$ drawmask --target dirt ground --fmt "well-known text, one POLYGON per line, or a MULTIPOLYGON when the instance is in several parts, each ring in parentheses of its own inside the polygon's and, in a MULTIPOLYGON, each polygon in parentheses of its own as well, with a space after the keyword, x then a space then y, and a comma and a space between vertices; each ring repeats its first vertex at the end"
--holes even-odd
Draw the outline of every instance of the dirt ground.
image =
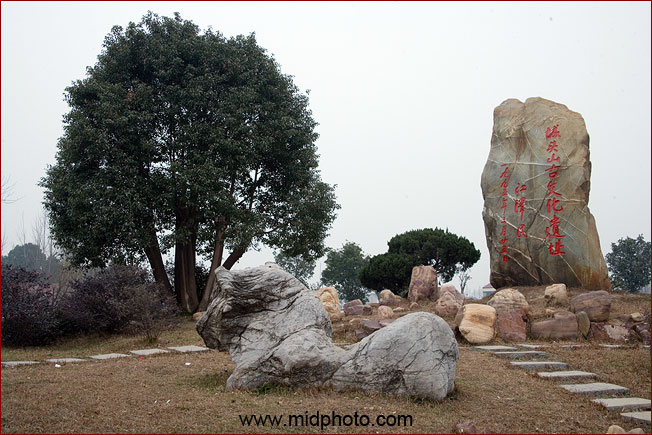
MULTIPOLYGON (((199 354, 174 354, 63 365, 60 369, 48 364, 1 369, 1 433, 112 433, 135 432, 166 433, 285 433, 289 432, 404 433, 453 433, 457 423, 472 422, 485 433, 605 433, 609 425, 616 424, 630 430, 636 425, 582 397, 567 392, 551 381, 537 378, 534 374, 510 366, 509 362, 461 345, 454 393, 440 402, 419 401, 380 394, 366 394, 358 392, 338 393, 328 389, 297 390, 273 387, 251 392, 225 390, 225 382, 234 367, 227 353, 212 351, 199 354), (373 424, 378 416, 411 416, 412 424, 399 426, 286 426, 290 414, 311 416, 319 415, 366 415, 373 424), (280 426, 243 424, 241 417, 253 415, 284 416, 280 426)), ((624 385, 641 397, 650 398, 650 352, 639 347, 611 349, 589 346, 580 349, 566 350, 553 347, 550 352, 576 369, 586 369, 599 373, 599 380, 624 385)), ((116 339, 103 348, 98 343, 82 345, 83 339, 61 345, 69 351, 76 349, 76 356, 88 356, 99 351, 122 351, 146 347, 130 338, 116 339)), ((165 345, 184 344, 192 338, 195 344, 202 344, 192 327, 192 322, 187 321, 164 339, 165 345)), ((63 351, 55 347, 29 350, 3 349, 3 360, 13 359, 17 356, 62 356, 63 351)))

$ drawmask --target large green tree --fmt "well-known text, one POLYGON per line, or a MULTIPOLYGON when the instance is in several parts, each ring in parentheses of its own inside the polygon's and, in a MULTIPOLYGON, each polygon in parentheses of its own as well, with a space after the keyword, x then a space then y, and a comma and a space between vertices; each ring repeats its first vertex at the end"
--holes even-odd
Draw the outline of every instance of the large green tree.
POLYGON ((650 284, 651 274, 651 243, 644 240, 643 235, 640 235, 635 239, 628 237, 619 239, 617 242, 611 244, 612 252, 606 254, 605 258, 611 275, 610 277, 614 288, 624 289, 630 292, 637 292, 643 287, 650 284))
POLYGON ((211 271, 221 265, 230 269, 248 249, 264 244, 294 255, 318 259, 325 251, 323 241, 338 209, 332 187, 322 181, 317 166, 315 122, 308 107, 308 99, 256 41, 254 35, 225 38, 219 32, 203 31, 177 14, 172 19, 149 13, 138 24, 130 23, 125 29, 115 26, 107 36, 96 64, 88 69, 86 77, 67 88, 66 99, 72 110, 64 118, 64 134, 59 142, 55 165, 49 168, 41 183, 45 190, 44 204, 50 216, 53 237, 76 265, 103 266, 109 262, 136 261, 147 257, 156 281, 170 288, 161 253, 173 248, 175 253, 174 284, 179 303, 187 312, 206 308, 215 275, 210 273, 204 290, 197 288, 194 272, 197 254, 211 261, 211 271))
POLYGON ((444 282, 451 280, 457 271, 465 271, 478 261, 480 257, 480 251, 475 248, 474 244, 464 237, 458 236, 445 229, 426 229, 409 231, 392 237, 388 243, 388 252, 371 258, 368 266, 362 272, 362 283, 372 289, 379 290, 386 288, 399 293, 405 293, 409 285, 412 267, 419 265, 432 265, 444 282))
POLYGON ((368 290, 360 281, 360 272, 368 263, 368 258, 357 244, 352 242, 347 242, 338 250, 329 250, 325 262, 325 268, 322 272, 321 281, 323 285, 335 287, 343 300, 348 301, 359 299, 366 303, 368 290))

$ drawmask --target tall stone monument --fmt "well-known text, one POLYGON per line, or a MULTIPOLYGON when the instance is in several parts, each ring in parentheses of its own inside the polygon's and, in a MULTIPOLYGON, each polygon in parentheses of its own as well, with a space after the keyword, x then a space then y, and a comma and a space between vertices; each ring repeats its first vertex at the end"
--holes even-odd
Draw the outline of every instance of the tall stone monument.
POLYGON ((491 266, 490 282, 496 288, 519 285, 544 285, 558 283, 595 290, 610 290, 611 286, 605 261, 601 251, 595 220, 588 207, 590 184, 591 164, 589 158, 589 137, 582 116, 563 105, 540 98, 528 98, 525 103, 515 99, 508 99, 495 108, 490 153, 482 174, 481 185, 484 199, 483 216, 491 266))

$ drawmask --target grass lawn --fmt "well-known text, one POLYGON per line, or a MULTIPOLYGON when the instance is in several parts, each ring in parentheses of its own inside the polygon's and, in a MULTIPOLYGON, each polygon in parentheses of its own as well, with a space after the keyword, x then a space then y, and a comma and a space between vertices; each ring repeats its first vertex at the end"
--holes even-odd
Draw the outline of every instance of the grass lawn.
MULTIPOLYGON (((279 433, 296 432, 423 433, 452 433, 457 423, 472 421, 481 431, 497 433, 603 433, 614 423, 631 430, 636 425, 582 397, 567 392, 551 381, 537 378, 532 373, 510 367, 508 361, 461 346, 454 393, 440 402, 419 401, 391 396, 353 392, 341 394, 328 389, 295 390, 286 388, 272 388, 257 392, 227 391, 224 383, 234 367, 227 353, 212 351, 194 354, 173 353, 141 359, 137 357, 63 365, 60 369, 48 364, 2 369, 1 429, 3 433, 87 433, 110 432, 192 433, 251 432, 279 433), (318 413, 330 415, 334 412, 340 415, 365 414, 374 422, 378 415, 412 415, 412 425, 398 427, 346 426, 321 428, 311 426, 287 427, 243 425, 239 417, 252 414, 289 415, 312 415, 318 413)), ((549 350, 557 358, 570 364, 571 368, 597 372, 601 381, 616 383, 630 388, 633 395, 650 399, 650 352, 639 348, 607 349, 590 345, 569 351, 555 347, 549 350)), ((91 337, 77 339, 54 346, 25 349, 2 348, 2 361, 70 356, 86 357, 98 353, 121 352, 150 347, 135 337, 115 337, 108 339, 91 337)), ((194 322, 184 319, 176 330, 163 334, 157 347, 204 343, 194 330, 194 322)))

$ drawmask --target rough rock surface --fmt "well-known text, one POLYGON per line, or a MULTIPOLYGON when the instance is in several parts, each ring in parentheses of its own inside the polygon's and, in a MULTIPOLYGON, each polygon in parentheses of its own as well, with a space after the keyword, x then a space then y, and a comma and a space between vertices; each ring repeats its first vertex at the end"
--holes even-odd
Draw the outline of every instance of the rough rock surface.
POLYGON ((337 290, 333 287, 325 287, 316 291, 315 295, 320 301, 328 313, 332 321, 333 320, 339 319, 343 316, 341 312, 340 303, 337 290))
POLYGON ((219 267, 215 273, 216 278, 208 309, 197 325, 197 330, 209 347, 229 352, 236 366, 227 383, 227 388, 252 389, 270 383, 299 387, 331 386, 337 390, 357 389, 438 400, 443 398, 453 390, 458 351, 454 335, 444 320, 431 313, 413 313, 400 318, 344 350, 331 342, 331 325, 328 315, 320 301, 295 278, 273 263, 268 263, 263 266, 232 271, 219 267))
POLYGON ((576 316, 579 330, 585 338, 588 337, 590 330, 591 323, 589 318, 585 311, 580 311, 576 313, 575 312, 576 316))
POLYGON ((612 298, 608 292, 602 290, 600 291, 594 291, 577 295, 570 300, 570 307, 572 312, 585 311, 592 322, 604 322, 608 320, 610 313, 612 298))
POLYGON ((497 311, 496 323, 495 325, 496 335, 500 338, 506 341, 521 342, 525 341, 527 338, 527 315, 525 311, 521 310, 515 310, 513 311, 497 311))
POLYGON ((402 300, 401 296, 395 295, 390 289, 385 289, 380 292, 379 297, 379 304, 389 306, 396 306, 400 304, 402 300))
POLYGON ((494 288, 521 285, 544 285, 558 283, 589 289, 611 289, 607 268, 601 249, 595 220, 588 208, 591 166, 589 158, 589 138, 582 116, 563 105, 540 98, 530 98, 524 103, 514 99, 507 100, 494 109, 494 124, 489 155, 482 174, 481 184, 484 200, 483 217, 491 267, 490 281, 494 288))
POLYGON ((564 284, 554 284, 545 288, 544 295, 545 303, 546 307, 558 307, 566 309, 569 307, 569 298, 566 285, 564 284))
POLYGON ((605 325, 605 330, 609 338, 613 341, 628 341, 630 337, 630 333, 628 329, 622 326, 616 325, 605 325))
POLYGON ((605 324, 601 322, 591 322, 590 327, 589 338, 593 341, 602 342, 611 341, 605 329, 605 324))
POLYGON ((362 315, 364 311, 364 307, 361 301, 362 300, 357 299, 352 301, 348 302, 343 305, 343 310, 346 316, 355 315, 362 315))
POLYGON ((358 389, 439 400, 443 398, 453 390, 456 362, 458 358, 458 349, 453 333, 444 320, 432 313, 412 313, 398 319, 352 346, 347 351, 348 360, 333 375, 332 382, 334 389, 338 391, 358 389))
POLYGON ((378 308, 378 314, 381 319, 389 319, 393 317, 394 313, 391 307, 387 306, 381 306, 379 307, 378 308))
POLYGON ((408 294, 408 300, 412 302, 417 302, 420 300, 436 300, 438 297, 438 288, 437 275, 435 269, 431 266, 415 266, 412 271, 408 294))
POLYGON ((531 337, 538 339, 576 339, 578 336, 578 323, 575 314, 561 310, 554 313, 552 319, 541 320, 531 323, 530 332, 531 337))
POLYGON ((493 307, 498 312, 522 311, 527 313, 529 310, 529 305, 524 295, 515 289, 508 288, 496 292, 493 297, 489 300, 487 304, 493 307))
POLYGON ((462 308, 456 317, 459 331, 462 335, 469 342, 473 344, 485 344, 492 340, 495 334, 494 326, 496 319, 496 310, 490 306, 482 304, 466 304, 462 308))
POLYGON ((443 317, 454 317, 462 306, 464 302, 464 295, 456 289, 455 285, 449 284, 444 284, 439 290, 439 297, 434 308, 436 314, 443 317))

